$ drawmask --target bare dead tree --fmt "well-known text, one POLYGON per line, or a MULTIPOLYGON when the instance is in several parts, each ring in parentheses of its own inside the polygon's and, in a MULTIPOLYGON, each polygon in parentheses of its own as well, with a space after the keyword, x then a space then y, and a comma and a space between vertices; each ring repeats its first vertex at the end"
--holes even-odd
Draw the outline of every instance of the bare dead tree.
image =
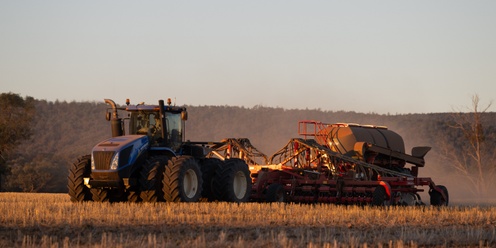
POLYGON ((468 112, 464 112, 460 110, 456 111, 452 116, 452 122, 448 124, 449 128, 456 130, 463 135, 463 142, 458 144, 450 144, 446 143, 441 146, 442 154, 448 161, 448 165, 453 168, 458 175, 467 180, 472 187, 470 190, 475 194, 483 197, 487 196, 489 188, 494 185, 494 180, 496 176, 495 160, 494 151, 491 153, 491 148, 486 146, 488 139, 493 139, 494 134, 487 132, 484 120, 484 115, 492 105, 492 102, 482 108, 480 106, 480 98, 476 93, 472 98, 472 107, 468 108, 468 112), (462 151, 457 153, 452 151, 462 151))

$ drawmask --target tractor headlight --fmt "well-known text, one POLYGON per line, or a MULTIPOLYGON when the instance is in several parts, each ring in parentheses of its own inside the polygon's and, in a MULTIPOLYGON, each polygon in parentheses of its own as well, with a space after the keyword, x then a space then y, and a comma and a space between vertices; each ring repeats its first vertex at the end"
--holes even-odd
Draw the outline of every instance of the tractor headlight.
POLYGON ((119 162, 119 153, 117 152, 112 159, 110 166, 110 169, 113 170, 117 170, 119 162))

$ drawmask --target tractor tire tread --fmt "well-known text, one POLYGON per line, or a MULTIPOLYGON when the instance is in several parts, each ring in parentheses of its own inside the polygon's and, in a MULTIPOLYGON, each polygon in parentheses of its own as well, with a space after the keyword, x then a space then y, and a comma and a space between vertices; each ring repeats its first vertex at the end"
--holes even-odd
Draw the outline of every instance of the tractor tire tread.
POLYGON ((215 158, 205 158, 200 161, 202 176, 203 181, 202 192, 202 197, 208 201, 213 201, 218 200, 215 193, 213 191, 213 180, 215 176, 217 170, 223 165, 223 161, 219 159, 215 158))
POLYGON ((193 157, 189 156, 180 156, 171 159, 168 163, 163 174, 163 187, 164 197, 165 201, 170 202, 197 202, 201 196, 202 186, 202 178, 200 169, 197 163, 193 157), (193 169, 196 174, 198 182, 198 187, 195 196, 188 198, 183 191, 183 185, 184 173, 189 169, 193 169))
POLYGON ((250 172, 247 165, 243 160, 239 159, 227 159, 221 167, 217 169, 215 177, 213 181, 213 191, 217 199, 221 201, 234 202, 244 202, 248 201, 251 195, 251 181, 250 172), (238 171, 242 171, 247 179, 247 188, 244 196, 240 199, 237 198, 234 192, 233 182, 234 180, 234 176, 238 171))
POLYGON ((90 164, 91 162, 91 155, 86 155, 78 158, 76 162, 73 163, 70 169, 68 177, 68 193, 72 202, 90 201, 92 198, 90 190, 84 183, 84 177, 89 177, 91 172, 90 164))
POLYGON ((155 156, 157 157, 152 157, 145 161, 140 172, 140 189, 141 187, 140 198, 145 202, 155 202, 164 201, 162 189, 162 179, 164 168, 167 162, 167 157, 163 156, 155 156))

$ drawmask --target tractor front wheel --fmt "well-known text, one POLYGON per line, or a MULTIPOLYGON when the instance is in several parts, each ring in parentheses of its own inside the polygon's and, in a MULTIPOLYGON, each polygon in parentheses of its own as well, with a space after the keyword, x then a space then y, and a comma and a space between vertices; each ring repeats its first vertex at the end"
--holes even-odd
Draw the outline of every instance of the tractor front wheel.
POLYGON ((138 191, 128 191, 128 193, 127 198, 128 202, 133 202, 135 203, 140 201, 141 200, 140 196, 140 192, 138 191))
MULTIPOLYGON (((141 169, 140 180, 140 184, 141 190, 140 195, 141 199, 145 202, 155 202, 164 201, 164 195, 162 189, 162 181, 164 169, 169 159, 165 156, 156 156, 158 157, 153 157, 144 162, 141 169)), ((134 199, 138 196, 133 196, 134 199)))
POLYGON ((93 201, 98 202, 109 202, 110 200, 109 195, 109 191, 106 189, 91 188, 90 190, 91 192, 93 201))
POLYGON ((77 162, 73 163, 69 172, 68 179, 68 189, 71 202, 76 202, 89 201, 93 198, 89 188, 84 184, 84 177, 90 177, 91 171, 91 155, 86 155, 77 159, 77 162))

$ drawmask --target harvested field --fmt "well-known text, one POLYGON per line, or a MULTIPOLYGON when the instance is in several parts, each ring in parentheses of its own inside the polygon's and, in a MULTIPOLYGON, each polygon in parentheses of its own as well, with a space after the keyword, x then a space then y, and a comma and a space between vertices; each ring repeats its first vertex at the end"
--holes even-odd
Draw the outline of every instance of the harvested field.
POLYGON ((0 247, 173 247, 405 247, 428 246, 444 247, 463 246, 496 246, 496 207, 401 207, 379 208, 352 206, 254 203, 237 204, 227 203, 138 203, 71 203, 67 194, 46 194, 0 193, 0 247))

